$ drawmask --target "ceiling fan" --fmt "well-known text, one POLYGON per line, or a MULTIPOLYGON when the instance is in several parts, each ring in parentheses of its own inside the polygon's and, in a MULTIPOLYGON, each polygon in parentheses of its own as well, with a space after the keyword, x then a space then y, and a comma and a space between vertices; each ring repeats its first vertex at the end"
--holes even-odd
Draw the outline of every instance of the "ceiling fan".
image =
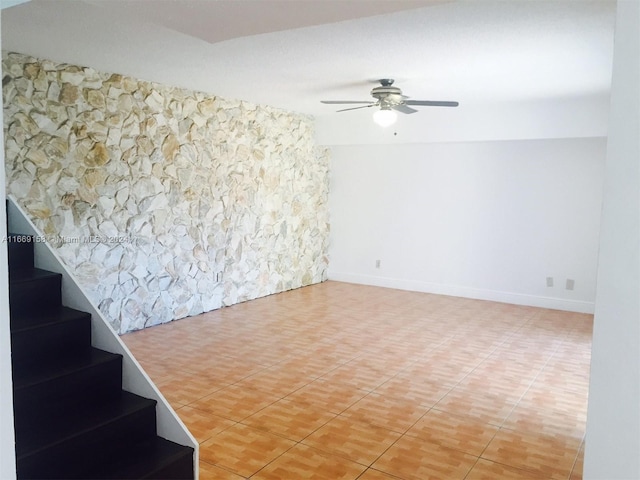
POLYGON ((396 122, 397 116, 396 111, 407 114, 415 113, 419 111, 411 107, 416 106, 428 106, 457 107, 460 103, 452 101, 410 100, 408 96, 403 95, 400 88, 393 86, 394 79, 379 79, 380 86, 376 87, 371 90, 371 94, 377 101, 358 101, 326 100, 321 101, 321 103, 328 104, 366 104, 361 106, 346 108, 336 111, 341 112, 358 109, 374 107, 381 107, 374 114, 374 121, 382 126, 388 126, 396 122))

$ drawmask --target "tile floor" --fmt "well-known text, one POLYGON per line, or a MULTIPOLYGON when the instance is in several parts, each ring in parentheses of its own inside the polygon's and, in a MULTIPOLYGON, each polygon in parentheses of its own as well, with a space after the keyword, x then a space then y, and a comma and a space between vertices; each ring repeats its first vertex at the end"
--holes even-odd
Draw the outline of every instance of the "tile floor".
POLYGON ((332 281, 256 300, 122 336, 124 340, 200 443, 200 479, 324 479, 395 480, 460 479, 581 479, 593 316, 589 315, 342 283, 332 281))

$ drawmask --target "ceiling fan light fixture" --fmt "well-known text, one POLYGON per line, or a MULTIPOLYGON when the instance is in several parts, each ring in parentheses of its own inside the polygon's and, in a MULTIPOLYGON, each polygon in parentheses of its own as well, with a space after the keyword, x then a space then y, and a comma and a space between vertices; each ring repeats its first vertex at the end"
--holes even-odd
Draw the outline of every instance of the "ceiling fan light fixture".
POLYGON ((376 111, 373 115, 373 119, 375 123, 384 128, 393 125, 397 120, 397 113, 389 108, 382 108, 376 111))

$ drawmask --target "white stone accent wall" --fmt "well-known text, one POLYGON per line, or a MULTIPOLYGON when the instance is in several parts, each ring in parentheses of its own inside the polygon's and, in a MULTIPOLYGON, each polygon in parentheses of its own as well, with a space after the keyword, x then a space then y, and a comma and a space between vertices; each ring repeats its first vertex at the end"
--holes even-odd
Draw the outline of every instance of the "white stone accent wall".
POLYGON ((328 216, 329 154, 315 145, 312 118, 272 108, 227 100, 207 94, 21 55, 3 52, 3 84, 7 193, 14 195, 43 234, 42 241, 50 242, 118 332, 122 333, 326 280, 329 225, 328 216))

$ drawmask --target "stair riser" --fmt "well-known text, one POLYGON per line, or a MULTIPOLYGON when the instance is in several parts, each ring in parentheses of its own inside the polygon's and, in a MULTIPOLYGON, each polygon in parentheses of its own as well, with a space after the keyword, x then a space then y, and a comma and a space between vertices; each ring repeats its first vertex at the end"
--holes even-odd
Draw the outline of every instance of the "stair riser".
POLYGON ((136 449, 129 449, 125 452, 112 458, 109 463, 112 468, 109 472, 102 471, 99 478, 116 480, 151 479, 157 480, 164 479, 172 479, 176 480, 193 479, 193 448, 181 446, 159 437, 137 443, 136 449))
POLYGON ((34 237, 10 234, 8 243, 10 314, 17 478, 64 479, 193 479, 193 449, 175 444, 156 435, 156 402, 122 391, 122 357, 91 347, 91 316, 62 306, 61 289, 62 275, 34 268, 34 237))
POLYGON ((143 478, 150 480, 188 480, 194 478, 193 465, 193 452, 186 452, 182 458, 177 459, 171 464, 162 469, 150 473, 143 478))
MULTIPOLYGON (((38 323, 37 315, 60 308, 61 303, 61 275, 34 279, 28 281, 16 282, 10 281, 9 288, 11 317, 33 314, 33 316, 23 318, 30 320, 34 325, 38 323)), ((21 328, 27 326, 27 324, 15 325, 12 322, 11 328, 21 328)))
POLYGON ((71 320, 42 326, 37 328, 12 332, 11 339, 13 370, 14 376, 19 376, 21 371, 40 362, 45 362, 51 358, 69 358, 73 356, 86 354, 91 342, 91 319, 89 314, 81 318, 75 318, 71 320))
POLYGON ((23 235, 9 234, 7 248, 8 246, 9 264, 9 269, 12 270, 30 268, 34 267, 34 261, 33 238, 29 236, 23 235))
POLYGON ((58 444, 47 449, 26 456, 18 457, 17 462, 18 478, 37 478, 60 479, 86 478, 87 472, 91 472, 96 465, 104 464, 108 465, 109 460, 120 451, 126 451, 127 447, 135 448, 135 443, 156 436, 155 407, 151 406, 129 415, 118 419, 106 425, 102 425, 91 431, 62 441, 58 444))
POLYGON ((47 428, 47 417, 52 416, 54 420, 60 414, 66 414, 76 408, 80 408, 84 402, 107 401, 119 395, 122 383, 122 358, 118 356, 112 360, 77 371, 65 376, 26 387, 14 389, 14 409, 17 437, 20 432, 29 433, 38 428, 47 428))

